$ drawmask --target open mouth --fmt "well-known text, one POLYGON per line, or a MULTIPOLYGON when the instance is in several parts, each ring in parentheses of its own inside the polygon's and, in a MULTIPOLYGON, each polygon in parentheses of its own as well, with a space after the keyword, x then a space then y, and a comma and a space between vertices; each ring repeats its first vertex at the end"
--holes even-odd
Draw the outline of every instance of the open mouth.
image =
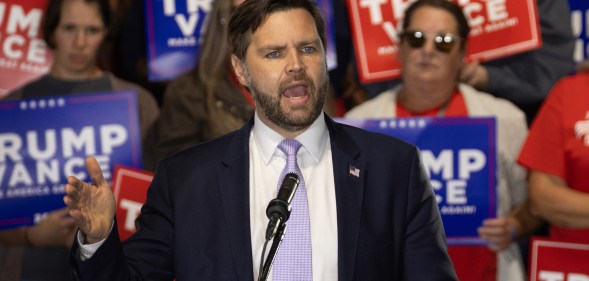
POLYGON ((284 90, 283 95, 284 96, 291 100, 301 99, 307 96, 308 95, 307 91, 307 87, 303 85, 297 85, 295 86, 289 87, 284 90))

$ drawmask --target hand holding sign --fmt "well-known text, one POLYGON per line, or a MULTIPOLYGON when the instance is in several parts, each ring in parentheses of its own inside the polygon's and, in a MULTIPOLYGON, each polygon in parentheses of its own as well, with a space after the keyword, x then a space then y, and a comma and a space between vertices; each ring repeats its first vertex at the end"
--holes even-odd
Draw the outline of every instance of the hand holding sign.
POLYGON ((482 226, 477 229, 477 231, 482 239, 489 242, 488 248, 494 252, 498 252, 508 247, 514 238, 516 229, 516 225, 519 226, 519 223, 512 217, 501 217, 497 218, 492 218, 484 220, 482 226))
POLYGON ((76 225, 76 221, 68 215, 68 208, 63 208, 55 211, 49 212, 45 218, 41 220, 38 224, 27 229, 27 238, 30 245, 38 247, 71 247, 74 240, 76 225))
POLYGON ((86 168, 93 181, 93 184, 86 183, 73 176, 68 177, 68 183, 65 187, 66 194, 64 201, 68 208, 71 216, 77 220, 77 224, 79 228, 86 237, 85 243, 95 243, 102 240, 108 236, 114 219, 116 209, 115 198, 113 193, 110 187, 104 178, 97 161, 93 156, 86 158, 86 168))

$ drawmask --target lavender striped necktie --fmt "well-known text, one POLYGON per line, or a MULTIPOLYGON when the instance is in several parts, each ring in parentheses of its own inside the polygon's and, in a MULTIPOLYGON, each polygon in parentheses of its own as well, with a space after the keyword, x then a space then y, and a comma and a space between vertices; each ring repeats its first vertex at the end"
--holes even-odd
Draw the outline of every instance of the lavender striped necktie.
POLYGON ((294 139, 284 139, 278 146, 287 156, 286 165, 281 174, 278 183, 278 189, 284 177, 288 173, 296 173, 300 179, 298 188, 291 203, 292 210, 289 220, 286 222, 287 226, 283 240, 276 254, 273 269, 273 281, 285 281, 283 280, 301 281, 312 280, 312 256, 311 247, 310 226, 306 187, 301 171, 298 166, 296 156, 298 151, 302 145, 294 139))

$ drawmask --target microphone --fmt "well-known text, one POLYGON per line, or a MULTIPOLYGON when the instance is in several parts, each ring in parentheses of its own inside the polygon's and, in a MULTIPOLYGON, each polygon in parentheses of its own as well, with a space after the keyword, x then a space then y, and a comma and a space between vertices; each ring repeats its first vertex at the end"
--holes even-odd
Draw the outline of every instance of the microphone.
POLYGON ((276 233, 279 226, 285 223, 289 218, 291 210, 290 204, 298 187, 299 181, 299 176, 294 173, 287 173, 284 178, 278 192, 277 198, 270 201, 266 210, 266 214, 270 220, 267 227, 266 234, 266 240, 268 241, 272 239, 276 233))

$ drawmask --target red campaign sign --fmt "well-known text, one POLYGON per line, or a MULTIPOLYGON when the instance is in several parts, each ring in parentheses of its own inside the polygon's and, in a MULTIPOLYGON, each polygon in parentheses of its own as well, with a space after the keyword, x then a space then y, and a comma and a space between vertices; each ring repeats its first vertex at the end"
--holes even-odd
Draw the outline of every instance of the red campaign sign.
MULTIPOLYGON (((516 1, 498 0, 453 0, 462 7, 471 27, 467 52, 468 61, 485 61, 503 57, 539 48, 541 44, 541 40, 538 22, 536 0, 520 0, 516 1)), ((348 0, 353 39, 360 78, 363 83, 374 82, 396 78, 401 75, 401 67, 398 57, 399 49, 398 40, 405 9, 416 0, 348 0)))
POLYGON ((119 235, 122 241, 125 240, 135 232, 135 219, 139 216, 141 207, 145 202, 148 188, 153 178, 153 174, 149 172, 130 168, 120 165, 116 165, 113 178, 113 191, 115 196, 117 208, 116 210, 117 224, 119 231, 119 235))
POLYGON ((560 242, 537 238, 533 238, 531 242, 530 253, 530 281, 589 281, 589 244, 560 242))
POLYGON ((38 0, 34 1, 26 0, 0 0, 0 78, 0 99, 4 97, 9 91, 47 72, 52 62, 52 57, 48 48, 42 38, 42 18, 47 4, 47 0, 38 0))

